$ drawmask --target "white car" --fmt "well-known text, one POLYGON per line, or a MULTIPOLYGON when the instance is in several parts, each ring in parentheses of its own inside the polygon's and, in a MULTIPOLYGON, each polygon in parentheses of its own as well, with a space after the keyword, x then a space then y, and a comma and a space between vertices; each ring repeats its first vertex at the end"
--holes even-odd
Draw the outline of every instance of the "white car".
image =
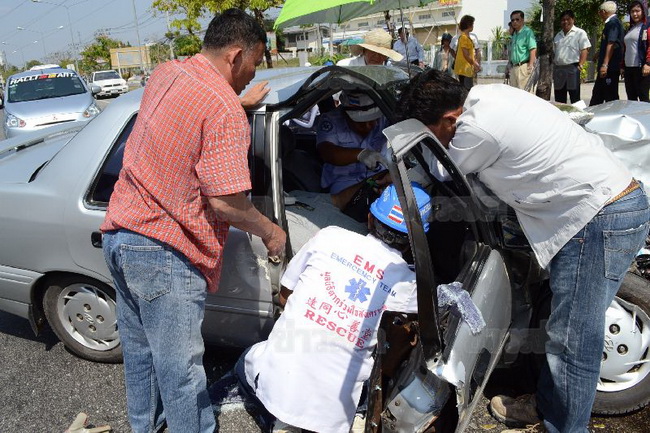
POLYGON ((97 93, 97 97, 112 96, 118 96, 128 91, 128 86, 126 81, 121 77, 117 71, 113 70, 107 70, 103 71, 92 72, 91 83, 101 87, 101 92, 97 93))

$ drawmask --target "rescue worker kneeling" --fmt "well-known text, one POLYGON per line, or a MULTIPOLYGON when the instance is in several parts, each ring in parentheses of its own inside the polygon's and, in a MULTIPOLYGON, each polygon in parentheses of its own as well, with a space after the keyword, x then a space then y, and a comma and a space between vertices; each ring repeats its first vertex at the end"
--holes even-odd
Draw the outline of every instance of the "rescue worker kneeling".
MULTIPOLYGON (((407 261, 412 262, 407 230, 395 188, 391 184, 370 207, 369 234, 365 236, 334 226, 321 229, 291 260, 281 280, 283 295, 289 295, 284 312, 275 325, 268 339, 253 346, 241 356, 235 368, 241 390, 258 405, 263 415, 263 429, 270 431, 276 419, 296 429, 274 431, 298 431, 302 429, 322 433, 348 433, 352 425, 364 382, 369 377, 373 363, 372 355, 376 342, 376 335, 383 310, 417 312, 415 274, 407 261)), ((431 208, 429 196, 419 185, 413 184, 417 204, 426 232, 431 208)))

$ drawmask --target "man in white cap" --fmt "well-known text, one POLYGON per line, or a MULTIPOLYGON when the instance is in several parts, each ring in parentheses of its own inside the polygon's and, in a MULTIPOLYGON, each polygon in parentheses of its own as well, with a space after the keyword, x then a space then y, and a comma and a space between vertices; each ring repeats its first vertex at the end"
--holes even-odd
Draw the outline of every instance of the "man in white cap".
POLYGON ((363 39, 363 43, 356 45, 362 49, 361 54, 355 57, 341 60, 337 62, 337 66, 355 66, 378 65, 384 65, 388 59, 398 62, 402 60, 403 56, 391 48, 392 38, 390 34, 382 29, 375 29, 364 34, 363 39))
POLYGON ((388 165, 382 153, 386 151, 386 140, 381 131, 388 126, 387 120, 371 98, 367 95, 360 93, 343 91, 340 97, 340 104, 336 109, 322 115, 317 130, 317 143, 319 155, 324 162, 321 183, 322 187, 328 189, 336 206, 343 210, 354 195, 363 185, 368 178, 375 177, 379 184, 383 183, 383 172, 388 165))

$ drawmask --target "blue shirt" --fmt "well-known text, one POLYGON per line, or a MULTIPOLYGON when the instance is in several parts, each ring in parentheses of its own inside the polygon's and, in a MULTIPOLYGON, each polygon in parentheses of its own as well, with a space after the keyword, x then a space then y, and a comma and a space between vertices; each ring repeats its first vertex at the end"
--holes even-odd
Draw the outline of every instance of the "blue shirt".
MULTIPOLYGON (((322 115, 317 131, 317 143, 329 142, 337 146, 348 148, 372 149, 384 153, 386 149, 386 139, 382 132, 388 125, 386 118, 382 116, 373 130, 365 137, 361 137, 349 128, 344 112, 339 108, 322 115)), ((370 170, 363 163, 357 162, 352 164, 341 166, 325 163, 323 167, 321 182, 322 188, 329 188, 331 194, 337 194, 348 187, 358 183, 387 168, 381 167, 375 170, 370 170)))
POLYGON ((424 54, 422 46, 419 43, 415 37, 409 36, 405 45, 400 38, 394 43, 393 50, 403 55, 405 61, 410 62, 417 60, 422 63, 424 59, 424 54), (406 48, 408 48, 408 55, 407 57, 406 48))

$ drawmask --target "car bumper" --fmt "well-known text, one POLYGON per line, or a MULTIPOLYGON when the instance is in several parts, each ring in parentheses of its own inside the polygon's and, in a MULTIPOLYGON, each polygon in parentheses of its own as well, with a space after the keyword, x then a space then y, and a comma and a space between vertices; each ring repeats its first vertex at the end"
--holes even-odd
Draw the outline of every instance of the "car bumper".
POLYGON ((128 86, 123 86, 125 87, 103 89, 99 94, 98 92, 98 96, 110 96, 123 94, 127 92, 128 90, 128 86))

